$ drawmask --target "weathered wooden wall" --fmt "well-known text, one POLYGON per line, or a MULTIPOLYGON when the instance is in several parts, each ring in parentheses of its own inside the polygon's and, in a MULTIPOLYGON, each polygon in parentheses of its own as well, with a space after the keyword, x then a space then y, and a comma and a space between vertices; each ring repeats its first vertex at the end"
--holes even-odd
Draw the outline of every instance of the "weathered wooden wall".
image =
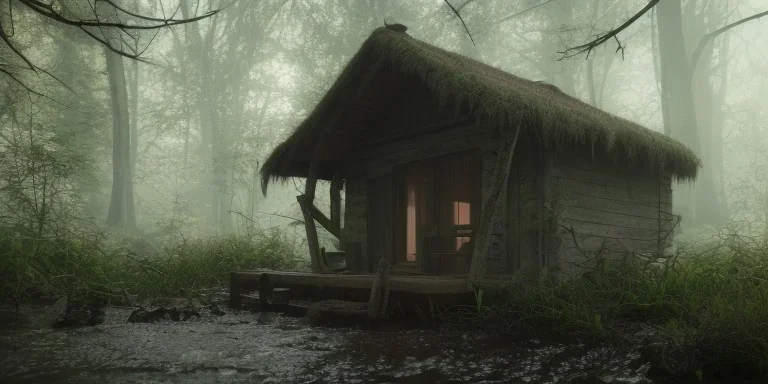
MULTIPOLYGON (((540 182, 543 180, 539 176, 541 163, 538 152, 531 137, 524 134, 518 140, 511 166, 506 195, 501 202, 501 213, 492 225, 491 242, 485 270, 485 274, 493 278, 523 270, 527 275, 536 274, 541 264, 539 254, 539 223, 540 207, 543 203, 539 198, 540 182)), ((493 182, 494 168, 496 163, 497 147, 488 147, 483 153, 481 193, 483 207, 487 202, 493 182)))
MULTIPOLYGON (((485 274, 498 274, 506 272, 508 262, 506 257, 504 248, 505 232, 504 228, 505 218, 503 215, 497 215, 491 228, 489 252, 485 262, 485 274)), ((482 151, 481 170, 481 207, 485 207, 492 192, 493 180, 496 162, 497 148, 488 148, 482 151)))
POLYGON ((361 260, 357 260, 350 268, 359 271, 362 265, 368 265, 366 256, 367 242, 367 218, 368 214, 367 199, 367 180, 364 178, 347 178, 346 182, 345 199, 344 224, 345 250, 350 255, 354 254, 355 244, 359 244, 359 248, 362 253, 361 260))
POLYGON ((456 113, 447 109, 440 109, 438 103, 422 90, 410 90, 400 95, 397 102, 389 107, 391 112, 380 117, 342 167, 346 182, 345 233, 346 251, 350 252, 355 243, 361 244, 363 253, 359 272, 371 272, 371 265, 375 265, 379 257, 394 257, 392 223, 393 197, 391 191, 393 181, 392 174, 394 168, 398 165, 468 150, 493 146, 490 128, 477 124, 467 117, 457 117, 456 113), (381 188, 389 188, 390 192, 382 192, 381 188))
POLYGON ((542 255, 541 251, 544 238, 545 223, 542 219, 544 201, 542 197, 543 183, 542 171, 544 166, 543 160, 535 139, 525 135, 520 140, 516 149, 511 172, 508 181, 508 188, 505 213, 506 213, 505 251, 507 262, 506 274, 519 272, 530 277, 537 276, 542 265, 542 255))
POLYGON ((368 179, 367 188, 368 222, 366 239, 368 252, 363 265, 367 270, 371 272, 375 271, 380 259, 385 259, 391 263, 394 253, 393 211, 395 207, 393 201, 393 178, 391 174, 368 179))
MULTIPOLYGON (((586 160, 590 156, 571 153, 553 155, 539 150, 531 138, 523 136, 516 150, 503 209, 504 213, 493 224, 491 245, 486 265, 486 273, 490 277, 518 272, 534 277, 545 271, 569 273, 583 271, 578 265, 591 266, 586 261, 602 249, 603 255, 612 259, 620 259, 636 250, 657 251, 670 245, 676 217, 671 214, 672 191, 670 176, 630 170, 626 167, 614 166, 606 159, 586 160)), ((386 144, 386 148, 372 147, 366 153, 381 151, 387 154, 375 160, 361 161, 347 181, 345 218, 345 235, 348 243, 361 242, 365 260, 361 263, 368 272, 373 259, 389 255, 393 252, 391 231, 381 225, 391 225, 391 193, 383 192, 379 188, 391 188, 391 170, 395 165, 473 148, 482 148, 481 203, 487 202, 495 164, 496 149, 493 143, 499 141, 492 131, 470 125, 449 128, 445 131, 386 144), (381 222, 371 227, 375 220, 369 214, 376 215, 381 222), (378 201, 374 206, 371 199, 378 201)))
MULTIPOLYGON (((380 226, 387 222, 391 229, 393 204, 391 191, 387 193, 381 191, 380 188, 392 188, 392 171, 394 166, 424 159, 478 148, 487 144, 481 129, 473 125, 462 127, 455 127, 448 130, 456 134, 463 131, 464 135, 453 138, 442 135, 430 135, 417 139, 388 144, 387 155, 383 155, 374 161, 360 161, 356 167, 350 171, 347 181, 345 219, 345 234, 347 242, 359 242, 363 244, 365 264, 371 262, 371 257, 379 257, 393 254, 393 232, 380 226), (372 246, 381 251, 369 256, 370 250, 372 246)), ((503 233, 503 228, 498 228, 499 236, 503 233)), ((486 164, 484 155, 482 163, 486 164)), ((370 151, 377 151, 375 147, 370 151)), ((482 185, 488 184, 484 180, 482 185)))
POLYGON ((567 274, 584 272, 595 263, 587 261, 593 259, 598 253, 612 260, 622 260, 637 250, 657 252, 667 246, 671 240, 671 231, 675 223, 671 210, 672 196, 669 176, 612 164, 611 160, 599 158, 587 160, 588 156, 567 153, 550 157, 544 173, 546 184, 544 191, 546 209, 551 218, 549 228, 550 232, 546 240, 547 266, 550 270, 563 272, 567 274))
MULTIPOLYGON (((502 214, 493 224, 490 248, 485 270, 490 277, 518 272, 534 277, 543 271, 579 272, 578 264, 593 256, 599 250, 615 260, 636 250, 657 251, 669 245, 675 220, 671 212, 671 181, 669 176, 634 170, 625 165, 615 166, 607 159, 575 151, 555 154, 547 149, 540 149, 534 136, 522 135, 517 145, 502 214)), ((485 205, 491 188, 499 141, 499 132, 465 118, 459 118, 449 109, 440 109, 424 90, 410 89, 391 102, 385 113, 364 134, 341 168, 346 180, 345 239, 348 253, 357 245, 362 254, 357 266, 359 272, 370 272, 380 257, 394 258, 392 172, 398 165, 473 149, 481 149, 481 206, 485 205)))

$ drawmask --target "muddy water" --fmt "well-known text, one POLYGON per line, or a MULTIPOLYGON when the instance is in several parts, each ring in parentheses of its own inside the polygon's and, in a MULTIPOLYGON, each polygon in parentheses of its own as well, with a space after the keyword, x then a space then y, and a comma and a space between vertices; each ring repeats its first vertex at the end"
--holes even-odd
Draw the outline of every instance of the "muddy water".
POLYGON ((647 369, 636 350, 620 351, 604 347, 591 347, 576 342, 563 344, 532 339, 504 339, 481 334, 402 328, 371 330, 340 328, 314 328, 303 319, 291 318, 272 313, 228 312, 222 316, 208 315, 181 322, 127 323, 131 308, 107 308, 104 323, 96 326, 59 329, 52 328, 44 316, 30 316, 30 309, 15 326, 4 325, 0 333, 0 382, 5 383, 466 383, 564 383, 569 382, 592 383, 647 383, 644 373, 647 369))

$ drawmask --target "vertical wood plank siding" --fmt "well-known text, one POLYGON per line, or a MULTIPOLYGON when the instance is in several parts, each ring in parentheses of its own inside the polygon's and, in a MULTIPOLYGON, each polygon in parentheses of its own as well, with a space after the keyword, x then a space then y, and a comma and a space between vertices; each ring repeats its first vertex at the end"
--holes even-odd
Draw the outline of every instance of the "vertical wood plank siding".
MULTIPOLYGON (((345 228, 343 232, 345 237, 346 252, 352 253, 356 243, 359 245, 362 260, 357 260, 357 263, 352 263, 356 266, 367 265, 367 219, 368 213, 366 192, 367 194, 367 184, 365 178, 357 177, 353 177, 346 180, 344 223, 345 228)), ((353 270, 360 272, 362 271, 353 267, 353 270)))
POLYGON ((367 268, 367 272, 373 272, 382 258, 392 264, 394 239, 393 236, 393 205, 392 175, 386 175, 368 180, 367 194, 368 198, 368 217, 374 220, 369 220, 367 226, 368 232, 367 236, 368 250, 366 263, 362 264, 367 268))

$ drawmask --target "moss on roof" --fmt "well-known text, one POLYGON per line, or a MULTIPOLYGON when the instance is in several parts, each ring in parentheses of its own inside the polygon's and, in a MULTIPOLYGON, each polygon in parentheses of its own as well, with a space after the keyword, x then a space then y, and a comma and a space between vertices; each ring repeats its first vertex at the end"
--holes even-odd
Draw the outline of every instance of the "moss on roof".
POLYGON ((691 150, 679 142, 664 135, 598 109, 569 96, 552 86, 520 78, 464 56, 438 48, 401 33, 379 27, 364 43, 342 72, 334 85, 304 122, 300 124, 291 136, 274 150, 261 169, 264 190, 271 179, 299 176, 292 159, 301 142, 314 136, 313 132, 324 127, 322 118, 327 118, 330 109, 338 107, 339 98, 367 67, 380 60, 391 70, 420 79, 444 106, 467 104, 475 116, 484 123, 497 125, 504 129, 515 129, 520 123, 528 130, 533 130, 545 147, 557 150, 568 147, 584 146, 607 153, 614 162, 641 163, 653 170, 661 169, 679 180, 694 180, 701 162, 691 150))

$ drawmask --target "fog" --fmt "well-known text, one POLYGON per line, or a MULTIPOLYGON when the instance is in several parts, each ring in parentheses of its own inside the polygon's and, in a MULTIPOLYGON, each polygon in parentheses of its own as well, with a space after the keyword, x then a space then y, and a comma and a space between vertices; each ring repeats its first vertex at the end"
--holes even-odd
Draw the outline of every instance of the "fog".
MULTIPOLYGON (((549 82, 582 101, 682 141, 703 159, 697 182, 675 184, 674 212, 682 216, 682 233, 714 232, 724 227, 768 237, 768 137, 768 28, 765 18, 745 21, 719 34, 718 29, 766 10, 765 0, 683 0, 679 9, 664 1, 589 53, 570 50, 624 24, 647 4, 646 0, 460 0, 450 1, 462 19, 443 1, 308 0, 172 1, 125 0, 118 3, 127 13, 109 7, 93 9, 91 0, 55 2, 50 10, 74 20, 108 20, 126 25, 153 25, 147 29, 111 29, 67 24, 16 0, 0 6, 0 176, 0 217, 5 227, 22 228, 38 234, 89 229, 125 231, 149 238, 189 237, 281 229, 303 242, 302 215, 295 198, 303 192, 303 178, 270 185, 266 198, 262 193, 259 171, 264 159, 310 113, 354 53, 374 29, 388 23, 403 23, 412 37, 473 58, 523 78, 549 82), (158 19, 188 19, 205 15, 202 19, 165 28, 138 14, 158 19)), ((317 206, 328 207, 327 185, 321 183, 317 206)), ((323 245, 333 247, 331 236, 321 234, 323 245)))

